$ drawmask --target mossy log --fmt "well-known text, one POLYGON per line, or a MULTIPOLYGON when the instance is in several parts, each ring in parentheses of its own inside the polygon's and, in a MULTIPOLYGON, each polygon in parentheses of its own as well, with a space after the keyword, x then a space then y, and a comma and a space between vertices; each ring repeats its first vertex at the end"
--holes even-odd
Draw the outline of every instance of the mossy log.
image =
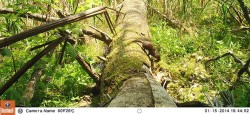
POLYGON ((106 64, 102 76, 101 80, 101 84, 100 105, 112 107, 174 107, 176 106, 173 100, 161 86, 152 78, 152 74, 150 72, 150 68, 151 64, 150 60, 148 56, 138 43, 132 42, 135 40, 145 40, 150 41, 150 34, 147 19, 147 8, 145 2, 147 1, 139 0, 125 0, 122 7, 121 12, 126 14, 120 16, 116 25, 116 30, 118 34, 114 37, 110 45, 110 53, 108 54, 106 64))

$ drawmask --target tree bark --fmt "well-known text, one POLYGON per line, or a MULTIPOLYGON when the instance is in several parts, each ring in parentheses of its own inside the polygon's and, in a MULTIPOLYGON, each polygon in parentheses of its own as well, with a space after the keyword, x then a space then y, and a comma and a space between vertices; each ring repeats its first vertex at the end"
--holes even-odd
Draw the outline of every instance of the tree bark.
POLYGON ((147 20, 147 8, 145 2, 147 0, 125 0, 122 7, 121 12, 125 13, 125 15, 121 16, 117 24, 116 29, 118 33, 113 39, 110 45, 110 51, 107 57, 107 61, 102 75, 101 83, 100 106, 119 107, 174 107, 176 106, 173 100, 161 86, 154 80, 150 71, 151 62, 147 54, 144 52, 139 43, 133 42, 136 40, 143 40, 150 41, 150 34, 148 25, 147 20))

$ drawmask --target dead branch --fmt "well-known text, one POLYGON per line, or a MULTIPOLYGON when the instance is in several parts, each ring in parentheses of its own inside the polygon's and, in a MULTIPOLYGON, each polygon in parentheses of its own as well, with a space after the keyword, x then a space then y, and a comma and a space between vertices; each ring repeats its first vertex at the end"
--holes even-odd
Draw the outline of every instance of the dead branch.
POLYGON ((163 14, 159 11, 154 8, 147 3, 146 3, 148 7, 154 11, 166 20, 169 24, 169 26, 173 27, 174 28, 179 28, 180 29, 184 27, 185 26, 181 24, 180 21, 175 20, 171 19, 165 15, 163 14))
POLYGON ((63 18, 67 16, 65 15, 61 12, 61 11, 57 11, 56 14, 60 17, 58 18, 63 18))
POLYGON ((107 61, 107 58, 100 56, 98 56, 98 60, 99 59, 105 62, 107 61))
POLYGON ((244 0, 238 0, 238 1, 243 12, 245 18, 249 25, 250 25, 250 19, 248 9, 244 2, 242 1, 244 0))
POLYGON ((78 53, 76 59, 81 66, 88 74, 94 81, 95 83, 99 83, 100 81, 99 76, 92 68, 89 63, 85 61, 82 57, 80 53, 78 53))
POLYGON ((67 42, 67 40, 68 42, 67 37, 64 41, 63 47, 62 47, 59 59, 59 64, 62 65, 62 62, 65 51, 66 50, 67 42))
POLYGON ((235 62, 239 63, 242 67, 238 72, 237 74, 237 78, 233 84, 234 85, 231 85, 229 89, 230 91, 234 89, 235 89, 235 88, 238 84, 240 81, 240 77, 241 79, 242 74, 246 72, 250 78, 250 72, 248 68, 249 68, 250 58, 245 62, 247 63, 245 63, 236 56, 231 52, 227 52, 229 53, 226 53, 222 55, 215 58, 213 58, 209 60, 208 60, 205 62, 215 61, 226 56, 230 56, 234 58, 235 62))
POLYGON ((90 36, 104 42, 104 43, 109 44, 113 41, 107 36, 107 35, 103 33, 99 34, 97 34, 94 32, 90 30, 82 30, 82 32, 86 35, 90 36))
MULTIPOLYGON (((100 75, 97 73, 95 71, 91 66, 89 63, 84 60, 79 52, 78 53, 76 59, 81 66, 87 73, 94 81, 94 82, 98 84, 100 81, 100 75)), ((68 40, 71 39, 69 40, 76 41, 73 39, 69 37, 68 40)), ((69 43, 72 45, 75 45, 70 42, 69 43)), ((75 43, 77 42, 73 42, 75 43)))
POLYGON ((109 15, 107 12, 104 12, 105 17, 107 22, 112 34, 116 35, 116 31, 115 30, 114 25, 113 25, 109 15))
POLYGON ((35 14, 27 13, 29 12, 20 14, 19 13, 18 11, 14 11, 14 10, 9 8, 7 9, 0 8, 0 14, 18 14, 18 16, 25 18, 35 19, 34 20, 45 22, 47 21, 51 22, 49 21, 55 21, 60 19, 56 17, 47 17, 46 19, 46 15, 35 14))
POLYGON ((113 8, 107 7, 107 9, 111 9, 110 10, 115 12, 118 13, 125 15, 126 14, 113 8))
MULTIPOLYGON (((82 67, 95 82, 98 83, 99 81, 99 75, 91 68, 90 64, 85 61, 81 56, 80 53, 78 53, 76 59, 78 62, 82 67)), ((72 42, 68 42, 72 45, 73 45, 77 42, 75 40, 70 37, 66 39, 64 43, 64 45, 61 52, 62 52, 62 53, 59 60, 59 64, 61 64, 63 56, 63 54, 65 50, 67 42, 67 41, 71 41, 72 42)), ((64 18, 66 16, 62 13, 60 12, 56 13, 58 14, 60 18, 64 18)), ((71 32, 61 31, 59 31, 61 35, 68 34, 72 33, 71 32)), ((104 37, 101 37, 97 35, 95 35, 96 37, 100 39, 104 37)), ((95 33, 90 33, 93 34, 95 33)))
POLYGON ((207 60, 207 62, 214 61, 215 61, 226 56, 232 56, 234 58, 235 62, 239 63, 242 67, 244 64, 244 62, 243 62, 236 56, 231 52, 227 52, 229 53, 226 53, 222 55, 215 58, 214 58, 207 60))
POLYGON ((63 41, 65 40, 67 36, 65 37, 61 37, 57 39, 52 43, 44 49, 30 60, 22 66, 23 67, 19 69, 1 88, 0 91, 0 95, 1 95, 13 84, 29 69, 30 68, 39 60, 50 51, 54 49, 56 47, 63 41))
MULTIPOLYGON (((235 16, 234 15, 230 9, 229 8, 229 13, 231 17, 233 17, 236 22, 240 25, 242 25, 242 23, 240 22, 242 22, 240 17, 238 16, 237 12, 236 14, 238 17, 238 18, 235 16)), ((233 9, 235 13, 235 9, 233 7, 233 9)))
POLYGON ((50 44, 56 40, 52 40, 52 41, 47 42, 43 44, 36 46, 31 48, 30 51, 32 51, 39 48, 43 47, 50 44))
POLYGON ((107 41, 108 45, 111 41, 112 43, 112 39, 109 35, 102 31, 93 26, 88 26, 95 30, 101 34, 101 36, 104 36, 106 41, 107 41))
POLYGON ((76 41, 74 39, 70 38, 68 38, 67 41, 71 44, 76 44, 76 41))
POLYGON ((229 89, 230 91, 235 89, 238 84, 239 84, 240 80, 240 79, 243 73, 244 74, 246 72, 250 78, 250 72, 248 68, 249 68, 250 58, 249 58, 243 66, 238 72, 236 81, 235 81, 231 87, 229 89))
POLYGON ((22 32, 6 38, 0 40, 0 48, 10 45, 24 39, 38 34, 44 32, 51 30, 64 25, 68 24, 84 19, 97 15, 106 11, 105 8, 107 7, 97 7, 90 9, 84 12, 82 12, 78 14, 73 15, 60 19, 59 20, 48 23, 42 25, 29 30, 25 31, 22 32))
POLYGON ((235 7, 232 7, 233 11, 234 11, 238 18, 239 23, 242 24, 242 19, 240 14, 239 11, 237 11, 235 7))
POLYGON ((250 27, 241 26, 240 28, 235 29, 231 30, 231 32, 235 32, 244 31, 250 31, 250 27))

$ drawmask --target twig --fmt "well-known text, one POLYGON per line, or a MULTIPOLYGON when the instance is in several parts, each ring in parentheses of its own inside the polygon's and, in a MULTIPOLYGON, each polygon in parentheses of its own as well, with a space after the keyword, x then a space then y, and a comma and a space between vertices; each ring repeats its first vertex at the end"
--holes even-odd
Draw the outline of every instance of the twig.
POLYGON ((108 43, 112 42, 112 39, 109 35, 102 31, 93 26, 88 26, 90 27, 98 32, 103 36, 104 36, 106 40, 108 43))
POLYGON ((15 59, 13 55, 13 53, 11 54, 13 65, 15 73, 17 72, 16 68, 15 59))
POLYGON ((92 26, 90 26, 90 27, 100 33, 101 35, 96 34, 93 32, 89 30, 90 31, 83 30, 83 33, 87 35, 89 35, 106 43, 106 44, 110 44, 112 41, 111 37, 109 35, 102 31, 92 26))
POLYGON ((76 5, 74 9, 73 14, 75 14, 79 5, 79 0, 75 0, 74 3, 74 5, 76 5))
POLYGON ((239 11, 236 10, 235 7, 232 7, 233 10, 236 14, 238 18, 239 23, 242 24, 242 19, 240 15, 239 11))
POLYGON ((76 44, 76 41, 70 37, 66 39, 68 40, 67 41, 71 44, 76 44))
MULTIPOLYGON (((230 16, 234 18, 239 25, 243 25, 242 24, 240 20, 242 20, 240 18, 238 19, 234 16, 230 9, 229 10, 229 14, 232 15, 230 16)), ((236 15, 238 16, 237 13, 236 15)), ((234 9, 234 8, 233 7, 233 9, 234 9)), ((235 10, 234 11, 235 13, 235 10)))
POLYGON ((233 57, 235 61, 235 62, 240 63, 241 66, 245 65, 244 64, 244 62, 243 62, 236 56, 231 52, 227 52, 229 53, 226 53, 222 55, 215 58, 214 58, 207 60, 207 62, 214 61, 215 61, 226 56, 228 56, 228 55, 233 57))
POLYGON ((59 59, 59 64, 62 65, 62 62, 64 54, 66 49, 67 43, 68 39, 67 41, 68 37, 64 40, 64 44, 61 50, 61 53, 59 59))
POLYGON ((241 26, 240 28, 231 30, 231 32, 246 31, 250 31, 250 27, 241 26))
POLYGON ((34 50, 42 47, 50 44, 56 40, 52 40, 52 41, 47 42, 43 44, 36 46, 31 48, 30 51, 33 51, 34 50))
MULTIPOLYGON (((120 13, 123 7, 123 3, 125 2, 123 2, 117 6, 115 7, 120 10, 119 11, 120 13)), ((115 22, 117 22, 119 18, 120 15, 118 14, 116 14, 116 17, 115 22)), ((123 20, 126 14, 125 12, 123 18, 123 20)))
POLYGON ((113 25, 109 15, 107 12, 104 12, 105 17, 107 21, 109 27, 112 33, 112 34, 116 35, 116 31, 115 30, 114 25, 113 25))
POLYGON ((113 8, 108 7, 106 8, 116 12, 117 13, 124 14, 124 15, 126 14, 120 11, 117 11, 117 10, 113 8))
POLYGON ((60 17, 58 18, 63 18, 67 16, 65 15, 61 12, 61 11, 57 11, 56 14, 60 17))
POLYGON ((159 11, 154 8, 147 3, 145 2, 146 5, 149 6, 150 10, 151 9, 161 16, 168 22, 170 26, 174 28, 178 28, 181 29, 183 27, 186 29, 179 21, 173 20, 169 18, 165 15, 163 14, 159 11))
POLYGON ((250 58, 246 61, 245 65, 243 65, 243 67, 238 71, 237 78, 235 82, 233 84, 229 89, 230 90, 234 90, 239 83, 240 81, 240 77, 241 79, 242 74, 246 72, 250 78, 250 72, 248 68, 249 68, 250 58))
POLYGON ((61 37, 57 39, 52 43, 44 49, 30 60, 26 63, 23 66, 23 67, 18 70, 1 88, 0 91, 0 95, 1 95, 13 84, 29 69, 30 68, 39 60, 50 51, 52 50, 60 44, 66 37, 61 37))
POLYGON ((245 18, 249 25, 250 25, 250 19, 248 9, 244 2, 242 1, 244 0, 238 0, 238 1, 243 12, 245 18))
POLYGON ((98 58, 99 59, 106 62, 107 60, 107 58, 101 56, 97 56, 98 58))
POLYGON ((214 61, 224 57, 227 56, 232 56, 234 58, 235 62, 239 63, 239 64, 243 67, 238 71, 237 78, 233 84, 233 85, 230 86, 229 90, 231 90, 235 89, 235 88, 238 84, 242 75, 242 74, 246 72, 250 78, 250 71, 248 69, 250 61, 250 58, 247 60, 245 64, 244 63, 243 61, 242 61, 236 56, 231 52, 227 52, 229 53, 226 53, 222 55, 215 58, 213 58, 205 62, 207 62, 214 61))
POLYGON ((99 84, 100 80, 99 79, 99 75, 95 72, 94 71, 91 67, 90 64, 85 61, 82 57, 80 53, 78 53, 76 59, 81 66, 88 74, 94 81, 96 84, 97 82, 97 86, 99 84))

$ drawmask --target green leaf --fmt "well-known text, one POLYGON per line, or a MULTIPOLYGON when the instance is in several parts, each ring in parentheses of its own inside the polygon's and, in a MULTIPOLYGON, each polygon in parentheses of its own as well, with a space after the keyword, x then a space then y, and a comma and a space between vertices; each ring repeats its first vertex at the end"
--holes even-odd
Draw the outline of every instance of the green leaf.
POLYGON ((11 56, 12 54, 11 50, 10 50, 7 48, 2 48, 4 49, 0 49, 0 54, 3 56, 11 56))
POLYGON ((71 58, 75 59, 77 55, 77 50, 71 45, 67 45, 67 48, 66 53, 70 55, 71 57, 71 58))

